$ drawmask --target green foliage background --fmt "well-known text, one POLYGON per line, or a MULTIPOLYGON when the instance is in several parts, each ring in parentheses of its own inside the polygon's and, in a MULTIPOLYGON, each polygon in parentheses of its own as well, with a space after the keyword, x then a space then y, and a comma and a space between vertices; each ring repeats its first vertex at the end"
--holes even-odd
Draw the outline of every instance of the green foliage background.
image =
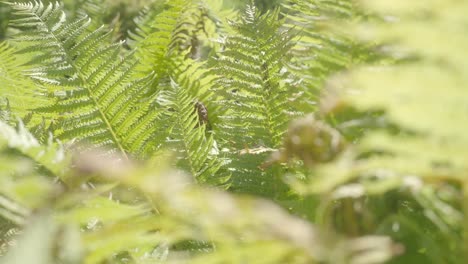
POLYGON ((466 29, 465 1, 295 0, 269 1, 159 0, 149 1, 65 0, 61 2, 0 2, 0 263, 354 263, 464 263, 468 253, 467 189, 468 129, 466 29))

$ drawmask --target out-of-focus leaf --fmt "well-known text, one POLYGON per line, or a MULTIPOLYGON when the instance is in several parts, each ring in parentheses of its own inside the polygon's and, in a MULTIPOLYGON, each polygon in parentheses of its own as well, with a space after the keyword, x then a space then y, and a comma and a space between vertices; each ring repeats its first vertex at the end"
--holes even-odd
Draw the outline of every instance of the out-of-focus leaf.
POLYGON ((51 215, 47 214, 37 215, 33 220, 18 240, 18 246, 12 248, 1 262, 3 264, 31 263, 44 264, 49 264, 54 263, 53 257, 54 239, 57 228, 51 215))

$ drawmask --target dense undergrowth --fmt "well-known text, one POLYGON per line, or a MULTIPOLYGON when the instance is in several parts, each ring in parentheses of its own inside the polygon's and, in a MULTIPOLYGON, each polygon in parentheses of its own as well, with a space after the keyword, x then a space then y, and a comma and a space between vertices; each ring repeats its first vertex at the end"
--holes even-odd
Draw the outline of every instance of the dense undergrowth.
POLYGON ((208 0, 136 1, 65 0, 61 2, 0 2, 0 263, 354 263, 463 263, 468 253, 468 223, 464 217, 467 206, 468 127, 466 29, 468 4, 461 1, 409 1, 297 0, 241 2, 208 0))

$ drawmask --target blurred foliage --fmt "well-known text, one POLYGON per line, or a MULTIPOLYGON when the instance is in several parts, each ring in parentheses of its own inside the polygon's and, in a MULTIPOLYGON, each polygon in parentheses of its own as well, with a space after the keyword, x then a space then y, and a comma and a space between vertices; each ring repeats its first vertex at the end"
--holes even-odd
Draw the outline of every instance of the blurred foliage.
POLYGON ((395 259, 394 263, 459 263, 464 258, 463 246, 467 238, 463 236, 464 219, 463 202, 467 168, 466 151, 468 142, 465 131, 468 118, 464 84, 466 70, 462 47, 466 41, 457 27, 466 22, 460 10, 468 8, 465 3, 457 2, 430 1, 421 6, 417 3, 402 1, 366 1, 364 6, 383 13, 381 22, 369 22, 349 26, 360 40, 377 42, 381 51, 392 55, 398 62, 397 66, 391 63, 356 68, 330 79, 322 93, 321 110, 320 114, 353 142, 342 155, 332 163, 314 166, 309 173, 306 185, 292 178, 291 183, 301 194, 324 194, 322 209, 317 215, 317 221, 329 225, 338 219, 340 211, 349 213, 347 220, 338 224, 343 231, 353 235, 361 233, 375 233, 387 235, 406 244, 406 253, 395 259), (460 38, 448 44, 440 40, 460 38), (354 223, 349 219, 360 219, 354 223))
POLYGON ((0 263, 343 263, 360 264, 383 263, 464 263, 468 256, 468 222, 464 217, 468 209, 468 135, 467 72, 465 48, 468 4, 463 1, 345 0, 221 1, 207 0, 147 1, 65 0, 60 3, 3 1, 0 5, 0 229, 0 263))
MULTIPOLYGON (((250 197, 235 196, 222 191, 197 185, 184 173, 170 167, 170 155, 161 156, 144 164, 126 161, 120 156, 104 156, 99 152, 83 152, 71 161, 55 150, 60 146, 37 146, 30 133, 1 122, 3 149, 1 174, 2 180, 1 215, 17 227, 26 227, 17 241, 19 247, 12 246, 1 263, 87 263, 118 262, 151 263, 156 261, 203 263, 233 262, 278 263, 287 262, 304 263, 319 262, 342 263, 359 259, 366 259, 368 263, 383 258, 387 258, 394 246, 391 241, 383 237, 372 237, 349 240, 332 234, 322 233, 305 221, 292 216, 271 202, 250 197), (43 156, 34 154, 39 147, 54 154, 49 160, 53 160, 67 171, 58 180, 46 173, 41 176, 41 169, 34 166, 34 162, 41 165, 43 156), (77 185, 70 182, 68 177, 88 178, 92 174, 92 185, 77 185), (360 243, 363 248, 347 247, 351 243, 360 243), (21 137, 30 139, 29 144, 25 140, 19 145, 17 140, 21 137), (264 252, 263 259, 259 259, 258 251, 264 252), (15 149, 22 153, 11 153, 15 149)), ((17 231, 9 231, 5 234, 3 247, 8 247, 8 243, 17 231)))

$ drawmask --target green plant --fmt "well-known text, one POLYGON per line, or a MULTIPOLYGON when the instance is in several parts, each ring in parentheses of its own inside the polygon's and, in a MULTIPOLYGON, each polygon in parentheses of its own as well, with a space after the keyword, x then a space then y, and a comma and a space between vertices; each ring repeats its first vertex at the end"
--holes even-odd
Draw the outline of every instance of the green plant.
POLYGON ((463 93, 465 71, 463 45, 467 42, 463 30, 465 3, 430 1, 425 5, 404 1, 364 1, 286 0, 268 7, 251 1, 242 10, 232 9, 229 3, 207 0, 147 1, 133 3, 90 0, 86 1, 0 3, 1 29, 8 20, 8 29, 0 48, 0 263, 388 263, 461 263, 468 252, 466 229, 466 132, 467 111, 463 93), (435 37, 441 34, 448 40, 457 35, 457 40, 448 44, 435 37), (131 24, 129 18, 147 3, 131 24))

